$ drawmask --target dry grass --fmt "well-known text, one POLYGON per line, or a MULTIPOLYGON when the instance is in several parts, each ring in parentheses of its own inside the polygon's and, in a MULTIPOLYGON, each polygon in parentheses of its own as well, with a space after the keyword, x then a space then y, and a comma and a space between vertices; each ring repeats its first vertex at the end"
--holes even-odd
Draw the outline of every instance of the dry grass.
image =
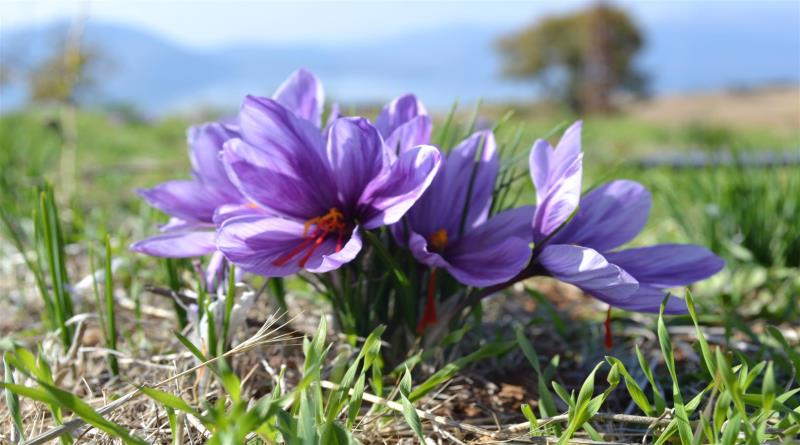
POLYGON ((733 128, 766 129, 774 130, 785 136, 800 140, 800 87, 775 87, 736 91, 727 91, 659 96, 650 100, 628 104, 623 111, 644 121, 656 124, 677 127, 695 124, 705 124, 733 128))

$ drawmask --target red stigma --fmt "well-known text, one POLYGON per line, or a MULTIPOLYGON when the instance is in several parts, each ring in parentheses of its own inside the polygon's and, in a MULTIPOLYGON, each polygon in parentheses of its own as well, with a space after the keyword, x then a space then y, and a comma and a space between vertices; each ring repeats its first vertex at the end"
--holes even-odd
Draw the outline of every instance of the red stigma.
POLYGON ((421 335, 425 330, 428 327, 436 324, 437 320, 436 301, 435 302, 436 285, 437 269, 432 267, 428 284, 426 303, 424 308, 422 317, 417 326, 417 334, 421 335))
POLYGON ((605 337, 604 344, 606 349, 609 350, 613 347, 613 338, 611 322, 611 307, 609 306, 606 319, 604 323, 605 331, 605 337))
POLYGON ((282 256, 272 262, 273 265, 281 267, 288 263, 296 256, 305 250, 305 253, 298 262, 299 267, 303 267, 313 254, 316 249, 325 241, 330 234, 337 233, 336 252, 341 251, 347 227, 344 221, 344 215, 337 208, 331 208, 328 213, 320 217, 316 217, 309 220, 304 223, 303 235, 304 239, 300 244, 282 256), (309 236, 310 226, 315 226, 315 230, 309 236))

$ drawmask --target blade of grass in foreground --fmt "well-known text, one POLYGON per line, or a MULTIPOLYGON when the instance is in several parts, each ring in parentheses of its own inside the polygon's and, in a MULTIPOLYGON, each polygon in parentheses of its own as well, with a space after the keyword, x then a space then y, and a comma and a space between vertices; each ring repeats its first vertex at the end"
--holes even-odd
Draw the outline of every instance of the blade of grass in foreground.
MULTIPOLYGON (((117 351, 117 338, 115 310, 115 302, 113 294, 112 252, 110 242, 110 237, 106 234, 105 241, 105 298, 105 306, 106 337, 107 347, 113 351, 117 351)), ((110 353, 107 357, 110 369, 113 375, 119 375, 119 366, 115 355, 110 353)))
POLYGON ((52 293, 52 305, 55 324, 55 328, 59 330, 64 350, 70 349, 72 338, 72 330, 66 323, 73 315, 71 296, 67 290, 68 279, 67 274, 62 232, 55 203, 54 193, 51 186, 47 185, 40 194, 36 223, 37 238, 42 244, 38 246, 37 251, 44 253, 51 281, 52 293))
MULTIPOLYGON (((14 428, 16 432, 17 441, 20 443, 24 443, 24 431, 21 414, 19 400, 16 394, 7 388, 6 387, 5 394, 7 406, 12 418, 14 428)), ((13 371, 5 359, 4 362, 4 382, 7 384, 14 384, 13 371)))
POLYGON ((657 325, 657 334, 661 350, 672 381, 673 396, 673 400, 679 435, 682 443, 691 444, 693 434, 686 409, 680 390, 680 386, 676 371, 672 347, 664 320, 664 310, 667 300, 670 296, 668 294, 662 303, 659 314, 657 325))

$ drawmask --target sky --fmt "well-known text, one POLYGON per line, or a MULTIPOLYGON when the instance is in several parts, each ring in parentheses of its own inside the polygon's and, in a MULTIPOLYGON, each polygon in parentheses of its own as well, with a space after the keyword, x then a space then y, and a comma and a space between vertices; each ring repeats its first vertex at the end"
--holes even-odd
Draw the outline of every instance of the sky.
MULTIPOLYGON (((91 19, 136 25, 188 46, 205 48, 237 43, 305 43, 340 45, 347 42, 451 25, 474 24, 505 29, 517 27, 544 15, 567 11, 586 4, 588 0, 536 1, 311 1, 293 1, 127 0, 25 0, 0 0, 0 27, 10 29, 49 22, 57 19, 87 17, 91 19)), ((751 20, 793 14, 800 20, 800 0, 638 0, 616 1, 645 23, 696 21, 698 17, 744 24, 751 20)), ((770 26, 767 19, 763 26, 770 26)))
MULTIPOLYGON (((108 34, 95 34, 117 65, 116 72, 103 76, 103 94, 97 94, 98 100, 114 100, 154 109, 194 108, 197 101, 214 104, 251 91, 270 91, 287 74, 300 65, 314 70, 333 94, 355 101, 375 102, 385 100, 397 90, 417 92, 430 105, 448 108, 455 96, 466 102, 478 100, 527 100, 540 93, 533 84, 510 80, 502 76, 502 61, 492 45, 496 38, 535 22, 546 16, 580 9, 599 0, 508 1, 466 0, 370 0, 260 1, 248 0, 0 0, 0 60, 14 60, 12 38, 1 40, 18 28, 31 30, 24 38, 21 53, 31 57, 36 40, 43 49, 51 45, 52 35, 44 31, 48 25, 86 20, 109 28, 135 30, 124 44, 108 34), (219 63, 226 64, 223 76, 219 63), (434 38, 426 42, 426 33, 434 38)), ((643 30, 645 46, 635 62, 648 76, 653 94, 668 94, 736 88, 800 81, 800 0, 604 0, 624 9, 643 30)), ((20 82, 0 92, 5 106, 25 104, 26 86, 20 82)))

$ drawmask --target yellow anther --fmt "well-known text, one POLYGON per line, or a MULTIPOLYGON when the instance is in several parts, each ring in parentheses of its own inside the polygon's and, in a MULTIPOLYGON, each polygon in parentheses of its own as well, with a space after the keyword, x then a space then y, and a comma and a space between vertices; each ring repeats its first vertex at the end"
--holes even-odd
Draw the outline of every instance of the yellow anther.
POLYGON ((320 217, 317 217, 310 219, 304 223, 303 237, 307 236, 311 226, 315 225, 320 229, 327 232, 344 231, 346 227, 343 213, 336 208, 331 208, 328 213, 320 217))
POLYGON ((434 251, 440 251, 444 250, 448 243, 448 235, 446 229, 439 229, 429 236, 429 241, 434 251))

